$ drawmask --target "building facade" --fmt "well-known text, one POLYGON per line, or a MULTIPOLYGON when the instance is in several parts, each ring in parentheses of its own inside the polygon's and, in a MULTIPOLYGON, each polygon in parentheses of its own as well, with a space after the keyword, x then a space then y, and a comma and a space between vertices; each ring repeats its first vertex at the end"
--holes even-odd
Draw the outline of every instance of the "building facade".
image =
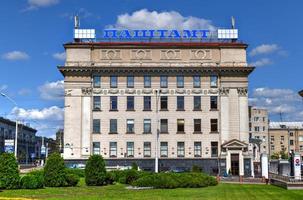
POLYGON ((270 149, 269 147, 270 156, 281 154, 282 152, 288 155, 290 151, 298 152, 301 154, 301 158, 303 158, 303 122, 270 122, 269 127, 269 131, 270 149))
POLYGON ((268 135, 268 127, 269 125, 268 112, 266 109, 251 107, 253 106, 249 106, 249 133, 250 143, 252 146, 254 154, 254 160, 259 163, 261 154, 264 153, 268 154, 269 152, 268 148, 269 144, 268 135))
MULTIPOLYGON (((18 125, 18 136, 17 155, 19 163, 30 163, 34 161, 35 157, 35 135, 37 131, 29 126, 30 125, 25 125, 21 123, 19 124, 18 125)), ((5 150, 4 143, 5 145, 5 140, 15 140, 16 124, 16 122, 10 120, 5 118, 0 117, 0 152, 4 152, 5 150)))
POLYGON ((247 64, 246 55, 247 45, 238 41, 215 42, 78 42, 65 43, 66 57, 65 65, 57 67, 64 76, 65 94, 64 151, 64 159, 68 162, 84 162, 91 154, 100 154, 105 158, 108 166, 124 166, 136 162, 141 169, 155 170, 155 158, 159 157, 159 170, 163 171, 178 168, 190 169, 194 165, 198 165, 206 172, 217 174, 229 173, 242 176, 252 174, 252 151, 249 151, 249 126, 247 87, 248 89, 248 75, 255 69, 247 64))

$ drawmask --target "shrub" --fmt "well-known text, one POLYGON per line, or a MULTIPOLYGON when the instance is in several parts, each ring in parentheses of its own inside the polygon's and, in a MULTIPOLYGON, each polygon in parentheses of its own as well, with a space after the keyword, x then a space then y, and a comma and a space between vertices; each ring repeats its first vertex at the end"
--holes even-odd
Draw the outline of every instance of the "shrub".
POLYGON ((28 174, 28 175, 23 176, 21 179, 21 188, 26 189, 34 189, 43 188, 43 179, 40 178, 39 175, 28 174))
POLYGON ((132 169, 137 171, 138 170, 138 166, 136 162, 133 162, 131 166, 131 170, 132 169))
POLYGON ((2 153, 0 156, 0 188, 7 189, 15 189, 19 187, 20 178, 17 160, 16 159, 14 155, 15 154, 6 153, 2 153))
POLYGON ((106 184, 106 174, 105 163, 101 155, 91 155, 86 164, 85 171, 85 181, 87 185, 92 186, 100 186, 106 184))
POLYGON ((66 173, 70 174, 74 174, 78 176, 79 177, 84 178, 85 176, 85 170, 83 169, 70 168, 66 168, 66 173))
POLYGON ((67 174, 66 175, 66 183, 67 185, 65 186, 76 186, 79 182, 80 179, 78 175, 69 173, 67 174))
POLYGON ((52 153, 48 158, 46 164, 44 168, 44 182, 45 186, 52 187, 61 187, 66 185, 66 174, 64 162, 63 158, 57 153, 52 153))
POLYGON ((193 165, 191 171, 192 172, 197 172, 195 173, 199 172, 202 172, 202 170, 199 166, 195 165, 193 165))
POLYGON ((134 169, 130 169, 128 170, 116 170, 109 172, 108 173, 108 182, 118 182, 124 184, 129 184, 141 177, 146 176, 151 174, 151 172, 140 171, 132 170, 134 169))
POLYGON ((217 182, 215 178, 201 173, 178 173, 180 174, 174 173, 161 173, 157 174, 153 174, 141 177, 132 183, 133 186, 145 187, 164 188, 193 188, 210 186, 217 185, 217 182))
POLYGON ((32 175, 36 176, 36 177, 38 180, 38 182, 42 183, 42 188, 44 185, 44 170, 42 169, 40 170, 35 170, 28 173, 28 175, 32 175))

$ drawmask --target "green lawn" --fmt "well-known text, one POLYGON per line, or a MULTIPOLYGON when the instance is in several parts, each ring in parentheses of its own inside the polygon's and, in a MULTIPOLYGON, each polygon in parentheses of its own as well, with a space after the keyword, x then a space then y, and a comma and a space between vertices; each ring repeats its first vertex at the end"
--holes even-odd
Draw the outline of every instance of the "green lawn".
POLYGON ((194 189, 169 189, 163 190, 159 189, 151 190, 129 190, 125 189, 125 185, 117 184, 119 185, 112 185, 100 187, 86 187, 84 184, 82 179, 78 187, 68 188, 50 188, 34 190, 7 190, 0 192, 0 199, 22 198, 35 199, 62 199, 66 200, 71 199, 111 199, 109 200, 118 199, 144 199, 148 200, 163 199, 167 200, 170 199, 194 199, 217 200, 259 200, 303 200, 303 191, 286 190, 278 187, 267 185, 250 185, 228 184, 219 184, 218 186, 194 189))

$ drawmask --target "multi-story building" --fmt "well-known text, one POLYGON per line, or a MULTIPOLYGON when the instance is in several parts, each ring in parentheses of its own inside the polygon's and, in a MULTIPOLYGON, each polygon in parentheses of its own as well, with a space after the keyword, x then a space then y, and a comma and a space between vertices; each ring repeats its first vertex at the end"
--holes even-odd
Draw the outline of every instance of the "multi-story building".
POLYGON ((174 41, 166 42, 160 41, 88 41, 75 40, 75 42, 65 43, 66 57, 65 65, 57 67, 64 76, 65 94, 64 148, 64 159, 68 162, 84 162, 91 154, 99 154, 103 156, 108 166, 117 166, 130 165, 135 161, 142 169, 155 170, 155 162, 159 157, 159 170, 168 170, 174 168, 184 168, 188 169, 195 165, 202 167, 205 172, 214 173, 230 172, 240 176, 252 174, 252 155, 248 148, 249 138, 248 99, 247 95, 248 81, 248 75, 255 69, 247 64, 246 55, 247 45, 236 40, 194 41, 190 42, 174 41))
POLYGON ((63 153, 64 141, 64 131, 63 129, 59 129, 56 133, 56 140, 57 148, 60 153, 63 153))
POLYGON ((275 154, 279 154, 283 152, 287 154, 291 151, 298 152, 300 153, 302 158, 303 158, 303 122, 270 122, 269 127, 269 136, 270 144, 269 151, 271 156, 275 154))
POLYGON ((254 156, 254 160, 258 162, 260 161, 260 154, 265 153, 269 154, 268 153, 268 126, 269 122, 268 115, 268 111, 265 109, 249 106, 249 134, 250 142, 253 147, 254 156))
MULTIPOLYGON (((28 163, 32 162, 35 158, 35 135, 37 131, 28 125, 23 124, 19 122, 18 125, 18 132, 17 155, 19 163, 28 163)), ((16 122, 0 117, 0 152, 4 152, 4 146, 5 140, 15 140, 16 124, 16 122)))

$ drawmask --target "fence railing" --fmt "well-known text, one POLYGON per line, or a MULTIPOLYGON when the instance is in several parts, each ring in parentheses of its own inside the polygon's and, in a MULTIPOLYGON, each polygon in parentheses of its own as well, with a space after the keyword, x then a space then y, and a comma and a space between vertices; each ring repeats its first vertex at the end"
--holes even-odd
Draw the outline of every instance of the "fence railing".
POLYGON ((295 177, 293 176, 288 176, 280 175, 275 173, 269 172, 269 178, 272 179, 280 180, 286 182, 302 182, 303 184, 303 176, 301 176, 301 179, 295 179, 295 177))

